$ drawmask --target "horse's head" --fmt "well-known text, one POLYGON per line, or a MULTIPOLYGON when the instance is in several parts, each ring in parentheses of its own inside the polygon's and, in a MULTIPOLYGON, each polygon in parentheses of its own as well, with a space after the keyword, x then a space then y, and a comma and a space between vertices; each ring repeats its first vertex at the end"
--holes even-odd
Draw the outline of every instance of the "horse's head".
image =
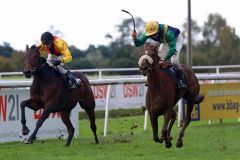
POLYGON ((26 47, 26 53, 24 55, 24 70, 23 72, 26 78, 30 78, 36 71, 40 66, 41 64, 41 58, 39 50, 39 48, 34 45, 29 48, 28 44, 26 47))
POLYGON ((159 44, 157 43, 153 45, 149 44, 151 43, 146 43, 144 47, 144 54, 140 57, 138 62, 139 68, 141 72, 145 77, 147 74, 158 66, 159 66, 158 61, 159 63, 160 57, 159 59, 158 52, 159 44))

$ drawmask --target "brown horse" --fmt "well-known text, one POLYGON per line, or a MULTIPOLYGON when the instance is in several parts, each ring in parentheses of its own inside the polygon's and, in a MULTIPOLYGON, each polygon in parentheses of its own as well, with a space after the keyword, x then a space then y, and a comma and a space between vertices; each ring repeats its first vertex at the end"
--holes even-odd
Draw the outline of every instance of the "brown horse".
POLYGON ((45 59, 40 56, 39 50, 35 45, 30 48, 26 45, 26 52, 24 56, 24 74, 26 78, 34 77, 33 82, 30 89, 30 99, 21 102, 21 115, 22 131, 23 135, 27 135, 29 133, 29 129, 26 125, 25 110, 25 106, 36 111, 42 108, 44 109, 43 113, 40 118, 37 122, 35 129, 29 138, 26 142, 31 144, 36 137, 36 135, 39 129, 50 114, 51 113, 60 112, 61 117, 62 121, 67 127, 68 135, 66 146, 69 146, 73 137, 74 133, 74 129, 70 120, 69 115, 72 109, 76 106, 77 102, 79 103, 81 107, 85 110, 89 117, 90 121, 90 127, 94 135, 96 143, 99 143, 96 132, 95 115, 94 111, 95 107, 95 103, 94 96, 92 91, 88 80, 82 73, 78 72, 73 73, 82 80, 82 85, 78 88, 72 90, 68 90, 68 88, 60 74, 54 69, 47 64, 45 59))
POLYGON ((168 149, 172 146, 170 134, 173 125, 176 119, 176 114, 173 108, 178 101, 182 97, 187 100, 187 113, 186 120, 183 125, 182 129, 179 135, 176 146, 178 147, 182 147, 183 143, 182 139, 184 135, 185 130, 189 124, 191 120, 191 113, 195 104, 200 103, 204 98, 203 96, 199 96, 199 92, 200 88, 198 81, 194 73, 190 68, 185 65, 182 66, 186 80, 188 85, 187 89, 179 90, 172 75, 168 73, 167 69, 163 69, 159 64, 160 57, 158 55, 158 45, 151 46, 150 44, 145 44, 145 54, 140 57, 139 62, 139 68, 142 74, 147 77, 148 89, 146 95, 146 105, 149 112, 153 133, 153 141, 161 143, 165 140, 165 145, 168 149), (164 115, 164 120, 162 130, 162 135, 159 139, 158 134, 158 118, 160 115, 164 115))

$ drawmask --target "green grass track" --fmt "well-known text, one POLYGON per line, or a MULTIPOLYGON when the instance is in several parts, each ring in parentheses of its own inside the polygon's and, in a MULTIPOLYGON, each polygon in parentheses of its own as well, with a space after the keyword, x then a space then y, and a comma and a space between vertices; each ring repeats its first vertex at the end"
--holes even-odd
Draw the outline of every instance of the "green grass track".
MULTIPOLYGON (((130 117, 114 118, 109 119, 109 131, 107 137, 103 137, 103 119, 97 119, 98 133, 100 144, 95 145, 92 133, 89 127, 89 121, 81 119, 79 125, 79 137, 73 140, 70 147, 64 147, 66 141, 63 139, 36 140, 33 145, 26 145, 22 142, 4 143, 0 143, 0 160, 240 160, 240 123, 235 120, 223 120, 222 124, 215 121, 212 125, 208 125, 206 121, 196 122, 192 122, 187 129, 185 136, 183 140, 184 144, 183 148, 176 148, 176 140, 180 130, 175 123, 172 133, 173 139, 173 144, 172 148, 168 149, 164 147, 164 144, 158 144, 152 141, 152 132, 149 122, 147 131, 143 131, 143 116, 134 116, 130 117)), ((162 121, 162 117, 159 123, 161 129, 162 121)))

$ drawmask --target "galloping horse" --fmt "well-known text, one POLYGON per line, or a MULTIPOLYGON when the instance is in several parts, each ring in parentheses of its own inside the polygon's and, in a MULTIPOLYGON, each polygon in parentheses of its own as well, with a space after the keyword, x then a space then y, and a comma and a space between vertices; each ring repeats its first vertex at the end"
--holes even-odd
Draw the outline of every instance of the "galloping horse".
POLYGON ((25 110, 25 106, 36 111, 42 108, 44 109, 43 113, 38 121, 37 121, 35 129, 29 138, 25 143, 31 144, 36 137, 36 135, 39 129, 51 113, 60 112, 60 114, 62 121, 67 127, 68 135, 66 146, 69 146, 73 137, 74 133, 74 129, 70 120, 69 115, 72 109, 76 106, 77 102, 79 103, 81 107, 85 110, 89 117, 90 121, 90 127, 94 135, 95 139, 95 143, 99 143, 96 132, 95 115, 94 111, 95 105, 94 95, 92 91, 88 80, 82 73, 78 72, 73 73, 82 80, 82 85, 78 88, 72 90, 68 90, 68 88, 60 74, 56 72, 56 70, 49 66, 44 58, 40 56, 39 48, 35 46, 30 47, 26 46, 26 52, 24 55, 24 70, 23 72, 26 78, 34 77, 33 82, 30 89, 30 99, 21 102, 21 115, 22 131, 23 135, 27 135, 30 131, 26 125, 25 110))
POLYGON ((178 138, 176 146, 178 147, 182 147, 183 143, 182 139, 184 135, 185 130, 189 124, 191 120, 191 113, 195 104, 197 104, 203 101, 204 97, 199 95, 200 86, 196 77, 194 73, 190 68, 185 65, 182 66, 188 85, 187 89, 179 90, 175 84, 175 80, 172 75, 168 73, 168 69, 164 69, 159 66, 159 62, 160 58, 158 55, 158 49, 159 45, 150 46, 152 45, 146 43, 145 48, 145 54, 140 57, 138 64, 139 64, 139 68, 142 74, 147 77, 147 81, 148 87, 146 95, 146 105, 149 112, 153 133, 153 141, 161 143, 165 140, 165 145, 168 149, 172 146, 170 134, 173 125, 176 119, 176 114, 173 108, 178 101, 182 97, 187 100, 187 111, 186 120, 183 124, 183 126, 178 138), (162 135, 159 139, 158 134, 158 118, 160 115, 164 115, 164 120, 162 130, 162 135))

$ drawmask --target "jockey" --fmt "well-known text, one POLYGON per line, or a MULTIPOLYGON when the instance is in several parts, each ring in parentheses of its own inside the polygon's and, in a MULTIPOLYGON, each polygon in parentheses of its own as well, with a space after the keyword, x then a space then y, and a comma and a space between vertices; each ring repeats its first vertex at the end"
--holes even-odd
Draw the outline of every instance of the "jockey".
POLYGON ((66 76, 69 82, 69 88, 75 88, 81 84, 81 80, 78 78, 71 72, 65 68, 64 69, 63 64, 67 63, 72 61, 72 57, 67 44, 65 41, 58 37, 54 36, 49 32, 44 32, 41 36, 41 42, 42 42, 39 47, 39 51, 41 55, 42 55, 46 53, 48 54, 47 63, 52 67, 58 71, 66 76), (54 54, 57 58, 54 60, 53 56, 54 54))
POLYGON ((159 64, 162 64, 164 60, 165 61, 171 60, 171 63, 173 63, 177 66, 177 70, 176 74, 179 80, 179 85, 178 83, 179 88, 187 88, 182 68, 179 62, 179 57, 180 51, 182 47, 183 42, 183 38, 178 28, 175 28, 165 24, 159 24, 158 22, 154 21, 150 21, 146 23, 145 28, 145 33, 138 37, 136 31, 134 31, 131 33, 135 46, 140 46, 144 44, 147 40, 149 38, 161 44, 159 48, 159 53, 162 58, 164 59, 159 61, 159 64))

